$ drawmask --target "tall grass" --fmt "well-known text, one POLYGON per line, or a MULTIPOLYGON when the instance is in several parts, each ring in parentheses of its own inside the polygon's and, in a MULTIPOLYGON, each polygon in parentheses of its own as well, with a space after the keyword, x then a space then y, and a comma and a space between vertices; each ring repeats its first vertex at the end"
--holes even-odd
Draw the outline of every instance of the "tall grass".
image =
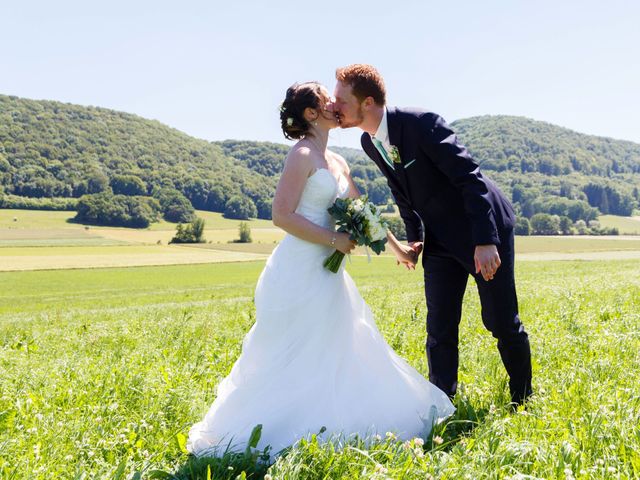
MULTIPOLYGON (((256 318, 251 296, 262 263, 251 263, 92 270, 0 273, 0 479, 194 478, 255 478, 390 478, 595 478, 640 478, 640 261, 624 262, 529 262, 520 264, 517 274, 522 317, 532 339, 535 395, 526 409, 513 413, 507 405, 506 377, 491 335, 483 329, 474 284, 466 294, 461 332, 461 388, 454 417, 438 427, 427 441, 397 442, 391 435, 377 439, 344 439, 341 448, 312 436, 301 441, 269 467, 252 451, 215 459, 194 460, 184 451, 187 429, 205 413, 213 399, 216 385, 228 372, 240 352, 241 340, 256 318)), ((388 342, 424 375, 428 374, 423 344, 425 310, 420 273, 400 271, 388 258, 376 258, 371 265, 358 258, 349 267, 388 342)))

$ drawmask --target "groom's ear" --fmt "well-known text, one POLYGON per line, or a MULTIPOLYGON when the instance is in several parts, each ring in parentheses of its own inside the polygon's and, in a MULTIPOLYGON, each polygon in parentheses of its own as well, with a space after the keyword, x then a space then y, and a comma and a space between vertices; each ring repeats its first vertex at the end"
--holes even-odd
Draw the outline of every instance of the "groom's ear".
POLYGON ((374 101, 373 97, 369 96, 365 98, 362 103, 362 107, 368 109, 375 105, 375 101, 374 101))

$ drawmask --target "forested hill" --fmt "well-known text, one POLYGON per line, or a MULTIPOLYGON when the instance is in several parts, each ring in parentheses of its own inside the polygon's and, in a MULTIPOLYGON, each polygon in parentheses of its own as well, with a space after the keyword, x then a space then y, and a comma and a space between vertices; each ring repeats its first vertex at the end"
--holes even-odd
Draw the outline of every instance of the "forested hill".
MULTIPOLYGON (((277 143, 242 141, 209 142, 194 138, 160 123, 129 114, 101 108, 80 106, 51 101, 38 101, 0 95, 0 206, 11 206, 21 199, 38 198, 70 199, 65 205, 75 206, 76 199, 86 194, 112 193, 139 197, 153 196, 170 206, 166 191, 182 195, 196 208, 222 212, 235 217, 258 216, 269 219, 272 196, 288 147, 277 143)), ((487 175, 494 179, 513 201, 517 210, 527 218, 540 211, 590 221, 600 212, 629 215, 638 207, 640 179, 640 145, 630 142, 584 135, 546 123, 519 117, 483 116, 453 122, 453 127, 487 175)), ((390 198, 388 187, 373 163, 356 149, 336 149, 350 161, 356 182, 376 203, 385 204, 390 198)))
POLYGON ((155 188, 170 187, 182 192, 196 208, 222 212, 227 201, 233 197, 249 198, 263 217, 270 216, 271 194, 275 187, 275 180, 249 168, 227 156, 219 145, 195 138, 160 123, 134 115, 102 108, 80 106, 51 101, 38 101, 0 95, 0 187, 5 193, 28 197, 79 197, 84 194, 101 192, 114 183, 114 177, 132 185, 132 177, 142 181, 145 190, 134 192, 141 196, 151 194, 155 188))
POLYGON ((470 151, 482 164, 482 168, 501 171, 508 170, 521 173, 538 172, 547 175, 556 176, 574 173, 604 177, 609 177, 616 174, 633 173, 640 174, 640 145, 632 142, 582 134, 544 122, 532 120, 524 117, 502 116, 479 116, 456 121, 452 124, 456 132, 468 147, 470 151))
MULTIPOLYGON (((514 116, 480 116, 451 123, 461 141, 480 164, 485 174, 497 182, 513 202, 519 212, 527 217, 540 212, 567 216, 574 220, 592 220, 601 212, 628 216, 638 207, 640 182, 640 145, 632 142, 582 134, 544 122, 514 116)), ((243 164, 264 174, 278 176, 282 160, 288 149, 285 145, 246 141, 227 141, 219 143, 225 152, 243 164)), ((332 148, 348 160, 355 180, 361 190, 367 192, 376 203, 385 203, 390 195, 386 183, 373 163, 360 150, 345 148, 332 148)))
POLYGON ((480 116, 457 121, 452 124, 455 131, 488 176, 494 178, 511 197, 518 210, 528 218, 539 211, 588 220, 593 214, 582 208, 585 202, 605 214, 630 215, 638 208, 640 200, 640 144, 626 141, 583 134, 551 124, 522 117, 504 116, 480 116))

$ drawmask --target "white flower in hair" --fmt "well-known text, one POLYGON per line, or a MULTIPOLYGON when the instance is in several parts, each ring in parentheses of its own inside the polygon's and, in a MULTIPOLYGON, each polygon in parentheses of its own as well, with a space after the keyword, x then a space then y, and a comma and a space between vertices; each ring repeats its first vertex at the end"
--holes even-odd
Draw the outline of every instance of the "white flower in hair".
POLYGON ((292 117, 288 117, 287 120, 287 124, 289 127, 293 125, 293 123, 294 119, 292 117))

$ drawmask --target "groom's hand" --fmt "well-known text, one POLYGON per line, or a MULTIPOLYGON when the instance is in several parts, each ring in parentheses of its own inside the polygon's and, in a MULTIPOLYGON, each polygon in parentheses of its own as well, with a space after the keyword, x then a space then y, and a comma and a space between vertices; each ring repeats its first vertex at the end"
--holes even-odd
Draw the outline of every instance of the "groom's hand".
POLYGON ((487 245, 477 245, 475 248, 474 258, 476 273, 481 273, 484 280, 487 281, 492 280, 501 263, 500 257, 496 246, 492 244, 487 245))
POLYGON ((414 241, 416 242, 409 242, 409 246, 413 249, 416 254, 416 261, 423 249, 423 242, 419 241, 414 241))
POLYGON ((397 265, 403 264, 408 270, 415 270, 415 266, 417 262, 418 255, 412 247, 400 244, 398 244, 398 251, 395 251, 397 263, 397 265))

